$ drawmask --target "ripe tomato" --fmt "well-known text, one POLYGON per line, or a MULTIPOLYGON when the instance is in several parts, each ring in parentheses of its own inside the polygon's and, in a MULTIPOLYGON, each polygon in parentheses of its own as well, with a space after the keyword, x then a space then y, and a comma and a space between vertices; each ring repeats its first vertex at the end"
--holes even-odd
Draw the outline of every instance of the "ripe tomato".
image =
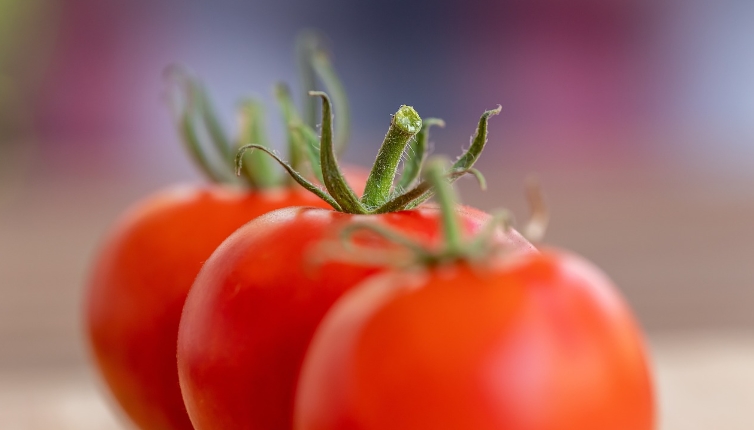
MULTIPOLYGON (((366 266, 340 261, 315 262, 316 245, 335 234, 342 227, 355 220, 371 222, 394 228, 431 247, 441 240, 440 212, 436 209, 428 208, 377 215, 356 215, 311 208, 289 208, 270 213, 247 224, 232 235, 216 250, 201 270, 189 294, 180 323, 178 342, 178 370, 184 400, 192 422, 197 430, 250 429, 291 429, 294 393, 301 362, 314 330, 329 307, 341 294, 370 275, 385 269, 383 265, 366 266)), ((477 232, 488 216, 472 209, 459 209, 463 228, 469 233, 477 232)), ((519 252, 533 252, 533 247, 516 233, 497 238, 519 252)))
MULTIPOLYGON (((327 203, 305 191, 293 182, 276 175, 273 167, 263 154, 238 154, 239 148, 250 141, 270 152, 264 131, 263 106, 255 99, 246 99, 239 105, 239 134, 231 140, 221 127, 204 86, 180 67, 171 67, 166 74, 175 85, 172 101, 180 134, 199 167, 215 182, 243 183, 247 188, 243 190, 221 185, 175 189, 160 193, 137 206, 123 218, 107 241, 95 264, 86 304, 88 334, 97 363, 115 397, 135 423, 143 429, 193 429, 183 405, 177 378, 176 346, 179 318, 189 289, 203 263, 223 240, 244 223, 272 210, 292 206, 331 207, 327 203), (232 179, 234 166, 242 176, 242 180, 232 179)), ((313 178, 324 178, 316 157, 320 143, 316 142, 313 117, 309 126, 304 124, 286 86, 279 83, 275 92, 285 124, 291 169, 300 170, 313 178)), ((344 114, 338 122, 337 147, 342 151, 348 139, 349 124, 345 94, 318 35, 312 34, 303 38, 299 53, 304 87, 311 88, 319 81, 335 94, 344 114)), ((368 171, 348 169, 349 184, 358 192, 364 189, 368 171)))
POLYGON ((177 187, 160 192, 135 206, 119 221, 98 255, 90 281, 86 301, 86 324, 90 343, 96 362, 110 389, 129 417, 142 429, 192 429, 181 398, 176 369, 176 343, 179 319, 189 288, 204 262, 224 239, 244 223, 274 209, 297 205, 326 206, 323 202, 302 189, 282 189, 275 191, 247 191, 219 185, 177 187))
POLYGON ((305 360, 298 387, 295 420, 295 430, 446 430, 654 430, 655 410, 645 348, 633 316, 609 280, 597 268, 576 256, 554 251, 547 251, 478 268, 462 263, 427 270, 381 275, 354 289, 336 303, 317 330, 305 360))

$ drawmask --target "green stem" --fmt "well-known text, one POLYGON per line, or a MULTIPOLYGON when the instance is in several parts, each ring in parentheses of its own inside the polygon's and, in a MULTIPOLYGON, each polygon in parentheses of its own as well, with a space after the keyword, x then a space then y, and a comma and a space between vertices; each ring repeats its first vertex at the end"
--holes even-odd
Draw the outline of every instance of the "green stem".
POLYGON ((419 115, 412 107, 403 105, 393 117, 388 131, 381 146, 367 181, 361 203, 368 208, 376 208, 388 201, 401 157, 408 143, 420 130, 422 126, 422 121, 419 115))
POLYGON ((459 220, 456 211, 457 202, 458 200, 454 188, 449 182, 445 172, 446 170, 446 163, 444 159, 434 159, 428 165, 426 171, 426 178, 432 185, 435 191, 436 200, 440 208, 447 252, 452 255, 461 255, 463 246, 463 238, 459 220))

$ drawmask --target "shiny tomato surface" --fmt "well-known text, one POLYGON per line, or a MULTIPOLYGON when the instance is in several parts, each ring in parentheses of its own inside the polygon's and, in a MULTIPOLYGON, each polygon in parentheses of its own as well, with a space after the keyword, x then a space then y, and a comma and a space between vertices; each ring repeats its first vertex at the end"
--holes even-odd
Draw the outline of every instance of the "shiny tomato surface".
MULTIPOLYGON (((441 239, 440 212, 430 208, 379 215, 352 215, 311 208, 289 208, 270 213, 247 224, 226 240, 205 264, 191 289, 180 324, 178 343, 178 370, 185 403, 196 430, 252 429, 287 430, 291 429, 294 392, 302 360, 314 330, 332 303, 347 290, 369 276, 386 269, 384 264, 362 265, 347 262, 356 254, 342 252, 336 255, 321 246, 324 241, 333 240, 342 227, 355 221, 375 223, 393 228, 430 246, 438 244, 441 239)), ((488 216, 478 211, 460 208, 463 227, 468 233, 477 232, 488 216)), ((497 239, 519 252, 535 252, 532 246, 512 230, 506 237, 501 232, 497 239)))
POLYGON ((436 269, 380 275, 353 289, 334 305, 317 330, 305 360, 298 387, 294 429, 302 430, 651 430, 655 428, 653 388, 642 336, 630 311, 609 280, 590 263, 572 255, 550 250, 477 267, 461 263, 436 269))
POLYGON ((303 190, 287 190, 250 192, 217 185, 213 186, 181 186, 165 190, 139 203, 122 217, 103 245, 94 263, 85 304, 86 324, 91 348, 98 367, 114 397, 129 417, 142 429, 192 429, 180 395, 176 364, 176 340, 181 311, 189 289, 202 265, 221 242, 243 224, 267 212, 284 207, 299 205, 310 205, 326 207, 325 203, 303 190))

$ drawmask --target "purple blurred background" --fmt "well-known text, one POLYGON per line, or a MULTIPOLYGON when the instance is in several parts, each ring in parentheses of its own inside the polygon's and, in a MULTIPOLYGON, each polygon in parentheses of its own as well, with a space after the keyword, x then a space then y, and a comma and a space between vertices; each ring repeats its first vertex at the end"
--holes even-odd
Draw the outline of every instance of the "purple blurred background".
MULTIPOLYGON (((509 207, 524 221, 527 214, 523 196, 524 178, 532 171, 541 177, 553 216, 549 241, 582 253, 605 269, 621 288, 653 339, 693 339, 683 354, 657 340, 659 367, 674 376, 672 364, 700 350, 695 339, 728 339, 731 333, 747 333, 727 346, 754 345, 754 263, 754 2, 743 0, 587 0, 358 2, 342 0, 208 1, 0 0, 0 381, 3 369, 80 368, 87 359, 80 335, 79 306, 90 259, 106 229, 129 204, 169 183, 202 180, 183 151, 165 100, 164 67, 175 62, 186 64, 205 81, 228 129, 233 131, 235 103, 244 95, 260 95, 267 104, 272 141, 282 143, 282 129, 272 97, 272 85, 282 79, 297 87, 293 45, 300 29, 317 27, 329 36, 335 64, 350 97, 354 132, 345 160, 370 164, 393 114, 401 104, 413 105, 422 116, 444 118, 448 127, 432 131, 436 152, 457 155, 473 133, 479 114, 501 103, 503 112, 491 121, 489 145, 479 167, 487 175, 491 190, 481 193, 470 180, 462 184, 465 201, 482 208, 509 207)), ((722 408, 754 400, 754 376, 749 369, 740 396, 720 402, 722 408)), ((711 428, 699 417, 673 429, 711 428)), ((681 417, 671 395, 669 423, 682 423, 681 417)), ((710 368, 735 368, 715 360, 710 368)), ((733 419, 722 426, 730 430, 739 428, 733 419)), ((104 420, 90 428, 109 428, 104 420)))
POLYGON ((6 44, 12 52, 2 70, 18 93, 20 106, 28 110, 28 124, 47 150, 117 153, 118 163, 156 168, 177 154, 176 135, 160 95, 164 88, 161 71, 171 61, 188 64, 206 81, 227 119, 240 95, 251 93, 270 99, 271 87, 279 79, 296 83, 292 47, 297 31, 316 26, 330 36, 337 66, 352 100, 356 133, 351 158, 367 160, 383 133, 390 114, 402 103, 414 105, 422 115, 444 117, 450 126, 436 139, 442 150, 455 149, 466 141, 481 110, 502 103, 504 113, 495 123, 496 155, 511 151, 535 151, 551 162, 595 160, 620 163, 625 157, 663 158, 663 163, 684 164, 730 172, 731 167, 746 174, 754 148, 749 139, 754 132, 754 62, 749 51, 754 35, 754 4, 742 1, 533 1, 353 2, 332 0, 313 2, 179 1, 175 0, 116 2, 85 0, 15 2, 18 14, 31 21, 16 28, 6 44))

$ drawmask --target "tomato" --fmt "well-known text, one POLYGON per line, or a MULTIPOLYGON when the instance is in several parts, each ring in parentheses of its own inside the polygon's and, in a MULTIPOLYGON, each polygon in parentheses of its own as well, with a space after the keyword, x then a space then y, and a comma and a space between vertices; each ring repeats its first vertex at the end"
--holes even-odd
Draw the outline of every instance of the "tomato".
MULTIPOLYGON (((247 224, 232 235, 216 250, 201 270, 189 294, 181 319, 178 338, 178 372, 185 403, 192 422, 197 430, 250 429, 291 429, 294 391, 300 366, 314 330, 333 302, 347 290, 372 274, 385 270, 385 265, 374 264, 366 266, 350 263, 318 251, 322 241, 331 238, 344 226, 354 221, 364 221, 392 227, 428 246, 436 245, 442 236, 439 210, 428 208, 377 215, 355 215, 313 208, 289 208, 269 213, 247 224)), ((471 209, 460 209, 463 228, 470 233, 477 231, 488 216, 471 209)), ((533 247, 516 233, 498 238, 519 252, 533 252, 533 247)), ((374 246, 385 243, 371 241, 374 246)))
POLYGON ((335 304, 318 329, 305 359, 298 387, 295 420, 295 430, 422 430, 487 430, 654 430, 655 414, 651 379, 643 340, 633 316, 611 282, 589 262, 568 253, 547 250, 539 254, 504 259, 477 268, 461 262, 426 270, 384 274, 356 287, 335 304))
POLYGON ((217 185, 176 187, 160 192, 138 204, 121 219, 97 256, 86 299, 86 323, 90 344, 99 369, 116 399, 131 419, 142 429, 192 429, 181 398, 175 360, 178 325, 184 301, 191 285, 203 263, 223 240, 244 223, 274 209, 295 205, 325 205, 305 190, 248 191, 217 185))
MULTIPOLYGON (((222 129, 202 84, 180 68, 173 67, 167 72, 180 91, 172 95, 185 101, 174 105, 179 131, 190 153, 208 178, 216 182, 229 182, 237 185, 186 186, 163 191, 138 204, 122 218, 105 243, 95 263, 87 294, 86 325, 91 346, 97 365, 115 398, 132 420, 142 429, 192 429, 180 392, 176 364, 176 342, 181 311, 191 285, 203 263, 224 239, 243 224, 269 211, 291 206, 331 207, 326 203, 275 172, 270 161, 260 154, 237 155, 238 148, 249 141, 266 146, 261 103, 251 99, 242 101, 239 110, 239 135, 231 141, 222 129), (243 178, 238 180, 232 175, 235 166, 243 178)), ((286 126, 289 155, 295 161, 292 168, 308 167, 307 173, 316 178, 316 163, 305 166, 303 154, 313 154, 316 143, 303 138, 316 132, 303 124, 286 87, 278 84, 276 94, 286 126)), ((303 66, 317 58, 319 80, 326 76, 325 87, 337 87, 338 99, 346 105, 336 74, 315 39, 308 41, 314 43, 302 55, 303 66)), ((368 171, 357 168, 346 168, 350 185, 358 192, 364 189, 368 171)), ((348 137, 348 115, 340 122, 339 149, 343 149, 348 137)))

